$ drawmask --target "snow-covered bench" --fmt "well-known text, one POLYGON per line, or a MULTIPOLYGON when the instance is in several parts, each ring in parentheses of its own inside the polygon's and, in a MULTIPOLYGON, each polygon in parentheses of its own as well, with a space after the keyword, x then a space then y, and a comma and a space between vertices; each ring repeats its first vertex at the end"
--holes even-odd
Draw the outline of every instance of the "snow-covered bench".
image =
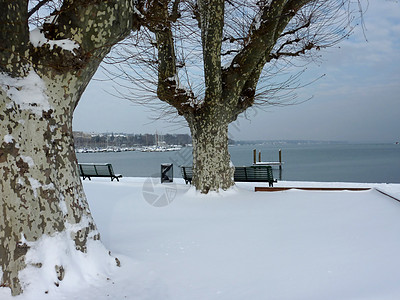
MULTIPOLYGON (((272 187, 274 182, 277 182, 277 180, 273 178, 273 172, 271 166, 245 166, 241 167, 235 167, 234 177, 234 181, 239 182, 268 182, 270 187, 272 187)), ((181 166, 181 170, 182 176, 186 183, 191 183, 193 175, 192 166, 181 166)))
POLYGON ((79 168, 79 172, 80 176, 82 176, 84 181, 86 177, 87 178, 91 181, 91 177, 110 177, 112 182, 115 178, 118 182, 122 175, 120 174, 115 174, 113 170, 112 165, 109 163, 100 164, 88 163, 80 163, 78 164, 79 168))

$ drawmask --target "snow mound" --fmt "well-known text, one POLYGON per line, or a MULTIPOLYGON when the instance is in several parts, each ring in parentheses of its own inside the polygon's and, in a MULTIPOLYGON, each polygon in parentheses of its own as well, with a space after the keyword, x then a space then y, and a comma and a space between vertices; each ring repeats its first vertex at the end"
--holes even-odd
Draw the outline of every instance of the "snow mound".
MULTIPOLYGON (((31 268, 23 272, 24 279, 32 281, 25 294, 17 299, 32 300, 80 299, 89 300, 121 299, 222 300, 265 299, 296 300, 337 300, 370 299, 389 300, 400 299, 400 260, 398 254, 400 250, 400 203, 372 189, 367 191, 312 191, 292 190, 276 192, 254 192, 254 187, 264 184, 238 183, 235 189, 206 196, 200 195, 180 179, 174 179, 174 184, 154 185, 154 193, 162 194, 167 187, 176 189, 175 197, 168 206, 154 207, 145 199, 146 178, 124 178, 119 182, 111 182, 107 179, 95 179, 83 182, 93 216, 102 235, 102 241, 121 261, 121 268, 112 267, 114 263, 100 243, 89 244, 88 254, 77 253, 66 236, 46 237, 34 246, 28 257, 29 263, 43 263, 42 270, 31 268), (54 267, 57 263, 65 266, 65 277, 56 288, 57 276, 54 267), (44 290, 49 283, 54 286, 46 295, 44 290), (105 263, 98 265, 99 259, 106 259, 105 263)), ((400 184, 389 184, 278 182, 277 186, 373 187, 400 198, 400 184)), ((0 300, 12 300, 8 289, 0 288, 0 300)))

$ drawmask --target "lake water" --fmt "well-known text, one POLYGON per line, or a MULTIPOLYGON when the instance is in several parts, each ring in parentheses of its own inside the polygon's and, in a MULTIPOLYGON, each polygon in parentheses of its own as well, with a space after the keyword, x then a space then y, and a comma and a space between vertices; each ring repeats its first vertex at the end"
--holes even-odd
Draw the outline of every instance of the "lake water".
MULTIPOLYGON (((400 145, 388 144, 280 144, 274 145, 242 145, 230 146, 231 159, 234 165, 240 166, 251 165, 253 161, 253 148, 262 152, 262 161, 278 161, 278 151, 282 148, 282 159, 284 163, 281 174, 278 169, 274 169, 274 176, 280 180, 314 181, 365 182, 372 183, 400 183, 400 145)), ((77 153, 78 162, 107 163, 112 163, 115 172, 127 177, 137 177, 160 176, 160 167, 162 163, 174 163, 174 177, 180 177, 179 165, 191 165, 191 154, 192 148, 183 148, 179 151, 165 152, 141 152, 137 151, 109 153, 77 153)))

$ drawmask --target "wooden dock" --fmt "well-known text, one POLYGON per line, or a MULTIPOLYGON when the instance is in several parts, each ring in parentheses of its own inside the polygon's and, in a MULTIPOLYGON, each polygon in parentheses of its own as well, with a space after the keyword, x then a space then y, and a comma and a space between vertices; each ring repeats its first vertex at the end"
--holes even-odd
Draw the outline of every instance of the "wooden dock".
POLYGON ((282 152, 280 148, 279 151, 279 161, 263 162, 261 159, 261 150, 258 154, 258 162, 257 159, 257 151, 255 148, 253 151, 253 165, 256 166, 271 166, 271 167, 275 166, 279 167, 280 170, 282 170, 282 164, 283 166, 282 157, 282 152))
POLYGON ((283 164, 283 162, 255 162, 257 163, 253 163, 253 165, 262 166, 282 166, 283 164))

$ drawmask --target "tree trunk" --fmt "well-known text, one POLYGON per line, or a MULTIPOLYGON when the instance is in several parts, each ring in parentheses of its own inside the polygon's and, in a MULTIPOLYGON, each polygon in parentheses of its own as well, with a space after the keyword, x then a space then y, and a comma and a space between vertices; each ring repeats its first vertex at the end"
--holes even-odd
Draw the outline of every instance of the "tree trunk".
POLYGON ((218 118, 208 111, 208 113, 204 112, 196 115, 195 117, 187 118, 191 131, 193 147, 193 166, 194 170, 193 177, 193 183, 197 190, 201 191, 201 193, 207 193, 210 191, 217 191, 221 189, 226 190, 234 185, 233 177, 234 169, 230 161, 230 155, 228 149, 228 123, 227 118, 218 118))
POLYGON ((57 285, 65 276, 100 275, 98 270, 81 270, 80 274, 74 273, 82 264, 77 263, 77 259, 93 260, 92 265, 105 265, 108 261, 118 265, 118 261, 110 256, 99 240, 99 235, 90 212, 78 172, 72 134, 72 115, 82 94, 103 58, 114 44, 126 37, 137 24, 132 1, 121 0, 99 1, 77 0, 63 0, 61 9, 54 12, 41 27, 29 34, 28 19, 28 0, 0 0, 3 9, 0 13, 4 20, 0 24, 0 104, 0 287, 10 287, 13 295, 20 294, 31 285, 40 284, 46 292, 51 285, 57 285))
MULTIPOLYGON (((74 108, 70 103, 76 103, 80 96, 78 89, 83 84, 72 76, 56 76, 52 79, 39 77, 32 69, 26 78, 12 78, 1 75, 2 90, 0 90, 0 179, 1 200, 0 205, 2 217, 0 221, 0 266, 2 273, 1 286, 10 287, 14 296, 20 293, 27 282, 20 283, 19 272, 26 267, 45 268, 42 261, 25 261, 25 254, 44 236, 53 237, 61 232, 73 247, 71 247, 86 253, 87 239, 98 240, 99 236, 90 213, 77 170, 77 165, 72 136, 72 116, 74 108)), ((65 266, 54 264, 54 283, 63 279, 65 266)), ((61 249, 60 256, 67 254, 69 249, 61 249)))

